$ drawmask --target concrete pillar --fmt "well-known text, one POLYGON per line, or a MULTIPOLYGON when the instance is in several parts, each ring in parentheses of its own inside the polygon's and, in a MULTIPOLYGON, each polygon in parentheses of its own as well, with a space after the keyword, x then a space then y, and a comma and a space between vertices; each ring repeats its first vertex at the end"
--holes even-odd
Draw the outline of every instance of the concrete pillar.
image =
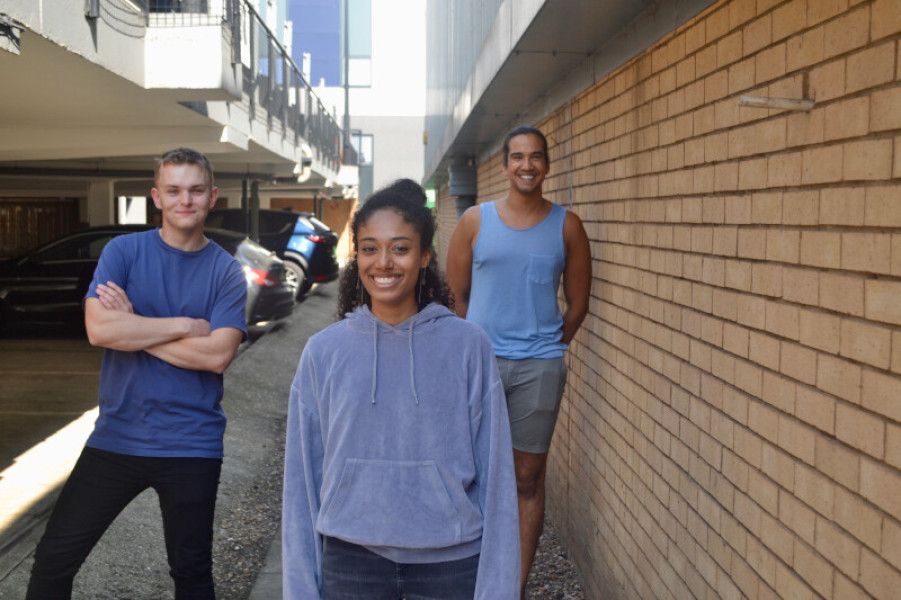
POLYGON ((251 188, 249 200, 250 220, 250 224, 249 237, 255 241, 259 241, 259 211, 260 207, 259 182, 255 180, 251 182, 251 188))
POLYGON ((114 181, 100 181, 88 183, 87 215, 88 224, 92 226, 105 225, 115 223, 115 214, 116 200, 114 194, 114 181))

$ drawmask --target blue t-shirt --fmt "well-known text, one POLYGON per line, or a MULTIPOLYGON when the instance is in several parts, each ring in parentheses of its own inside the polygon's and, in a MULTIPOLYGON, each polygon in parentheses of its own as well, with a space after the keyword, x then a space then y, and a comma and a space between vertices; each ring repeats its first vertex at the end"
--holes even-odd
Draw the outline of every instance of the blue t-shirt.
POLYGON ((541 222, 527 229, 514 229, 501 222, 494 202, 481 204, 479 233, 473 249, 472 273, 470 299, 466 319, 482 326, 491 340, 496 356, 507 359, 544 358, 562 357, 567 349, 562 340, 563 319, 558 305, 557 292, 565 264, 565 250, 563 238, 563 227, 567 210, 555 204, 541 222))
MULTIPOLYGON (((223 392, 222 375, 211 372, 186 369, 174 366, 143 351, 130 352, 106 349, 102 361, 99 391, 100 414, 86 446, 132 456, 222 458, 226 419, 221 403, 223 392)), ((96 285, 112 281, 124 289, 137 315, 148 317, 186 317, 207 319, 212 330, 229 326, 245 333, 246 280, 239 264, 228 252, 212 242, 199 251, 186 252, 167 245, 156 230, 117 236, 105 246, 86 297, 96 298, 96 285)))

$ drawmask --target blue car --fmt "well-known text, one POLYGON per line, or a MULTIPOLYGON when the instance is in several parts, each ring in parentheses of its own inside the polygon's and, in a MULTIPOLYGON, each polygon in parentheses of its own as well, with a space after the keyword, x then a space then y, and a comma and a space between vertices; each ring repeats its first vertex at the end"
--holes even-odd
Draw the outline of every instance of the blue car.
MULTIPOLYGON (((315 284, 329 282, 338 278, 339 268, 336 252, 338 235, 312 214, 285 210, 259 209, 259 244, 274 252, 285 262, 287 286, 292 289, 297 300, 301 299, 315 284)), ((249 214, 244 209, 228 209, 211 210, 206 221, 206 227, 249 233, 249 214)))

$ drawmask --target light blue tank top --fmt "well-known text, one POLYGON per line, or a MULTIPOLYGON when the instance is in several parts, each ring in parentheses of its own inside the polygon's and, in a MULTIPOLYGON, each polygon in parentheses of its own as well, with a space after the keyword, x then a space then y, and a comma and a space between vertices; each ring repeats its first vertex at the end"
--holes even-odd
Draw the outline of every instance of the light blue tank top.
POLYGON ((466 319, 482 326, 491 339, 496 356, 511 359, 563 357, 566 347, 562 340, 562 317, 557 300, 557 292, 565 263, 563 232, 566 211, 562 206, 553 205, 548 215, 537 225, 523 230, 511 228, 500 221, 494 201, 480 205, 481 222, 477 240, 474 246, 470 300, 466 319))

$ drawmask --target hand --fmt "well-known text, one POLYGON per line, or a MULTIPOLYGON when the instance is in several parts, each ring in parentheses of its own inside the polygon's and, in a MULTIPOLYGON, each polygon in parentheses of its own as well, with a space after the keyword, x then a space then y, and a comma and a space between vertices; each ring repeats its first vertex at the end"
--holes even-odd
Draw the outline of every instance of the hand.
POLYGON ((204 337, 209 336, 211 331, 209 322, 204 319, 185 318, 188 322, 188 331, 184 337, 204 337))
POLYGON ((124 290, 112 281, 108 281, 107 284, 98 284, 96 291, 99 301, 104 308, 121 312, 134 313, 133 306, 124 290))

